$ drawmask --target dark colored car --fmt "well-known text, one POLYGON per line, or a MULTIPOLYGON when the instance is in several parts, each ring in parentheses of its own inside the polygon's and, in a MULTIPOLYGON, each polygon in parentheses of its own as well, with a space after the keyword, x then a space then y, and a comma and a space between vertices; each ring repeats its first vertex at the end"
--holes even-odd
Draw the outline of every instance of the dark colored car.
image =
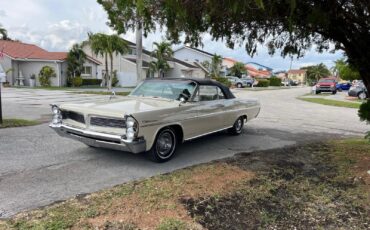
POLYGON ((336 78, 321 78, 316 85, 316 94, 318 94, 322 92, 331 92, 332 94, 336 94, 337 92, 336 82, 336 78))
POLYGON ((338 83, 337 82, 336 87, 338 91, 344 91, 342 90, 346 91, 349 90, 352 85, 350 82, 344 82, 342 83, 338 83))
POLYGON ((358 97, 360 99, 364 99, 369 98, 369 93, 366 88, 363 82, 357 82, 359 83, 355 84, 349 89, 348 94, 350 96, 354 97, 358 97))

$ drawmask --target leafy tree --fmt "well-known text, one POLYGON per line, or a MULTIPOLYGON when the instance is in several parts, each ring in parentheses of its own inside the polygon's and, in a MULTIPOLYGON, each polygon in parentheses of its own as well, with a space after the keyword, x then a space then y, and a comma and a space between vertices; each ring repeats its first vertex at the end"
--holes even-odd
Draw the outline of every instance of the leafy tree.
POLYGON ((349 80, 351 81, 355 80, 360 79, 360 73, 352 66, 343 59, 338 59, 340 60, 335 61, 335 69, 341 79, 345 80, 349 80))
POLYGON ((330 76, 331 74, 330 70, 322 63, 320 63, 320 64, 312 66, 304 67, 300 69, 306 69, 307 80, 308 82, 312 82, 316 81, 316 82, 321 78, 330 76))
POLYGON ((100 55, 105 58, 105 66, 106 74, 105 78, 107 78, 107 85, 109 91, 112 87, 113 69, 113 54, 122 54, 127 53, 129 49, 127 42, 118 35, 114 34, 112 35, 108 35, 100 33, 93 34, 89 33, 89 42, 92 50, 96 55, 100 55), (109 72, 108 65, 108 57, 110 60, 110 70, 109 72))
POLYGON ((220 72, 222 61, 222 56, 216 54, 212 57, 210 69, 211 69, 211 76, 214 77, 218 77, 220 76, 220 72))
POLYGON ((69 52, 68 51, 67 58, 67 71, 69 76, 73 76, 74 79, 76 76, 80 76, 83 69, 86 58, 86 54, 84 52, 82 48, 82 45, 76 44, 74 44, 69 52))
POLYGON ((8 39, 8 34, 6 29, 2 27, 1 23, 0 26, 0 31, 1 39, 0 40, 8 40, 9 38, 8 39))
POLYGON ((329 0, 325 1, 315 0, 269 0, 221 1, 211 0, 205 1, 167 0, 156 1, 142 0, 98 0, 108 13, 111 27, 112 26, 120 32, 125 32, 127 28, 132 28, 139 14, 145 34, 155 29, 155 25, 159 24, 161 28, 166 28, 167 37, 175 42, 179 42, 181 35, 185 34, 185 42, 197 46, 201 43, 203 33, 209 33, 215 39, 225 39, 230 48, 237 44, 244 45, 247 52, 251 55, 256 54, 258 45, 267 45, 270 55, 279 50, 282 56, 293 55, 301 57, 305 54, 305 50, 310 49, 314 44, 319 52, 330 49, 330 44, 334 44, 336 49, 344 50, 348 58, 348 62, 356 68, 370 91, 370 47, 368 43, 370 39, 370 5, 368 0, 329 0))
POLYGON ((39 81, 41 85, 41 86, 48 87, 51 85, 50 78, 55 77, 56 77, 56 74, 53 68, 49 66, 43 66, 39 73, 39 81))
POLYGON ((247 74, 247 71, 245 67, 245 64, 240 62, 236 62, 230 69, 230 74, 236 76, 240 78, 243 74, 247 74))
POLYGON ((153 42, 154 46, 156 47, 152 53, 152 57, 153 57, 157 60, 150 62, 150 70, 153 72, 157 72, 158 74, 158 78, 163 77, 163 75, 170 67, 167 61, 168 60, 173 57, 173 51, 171 47, 171 44, 167 42, 160 42, 162 43, 153 42))

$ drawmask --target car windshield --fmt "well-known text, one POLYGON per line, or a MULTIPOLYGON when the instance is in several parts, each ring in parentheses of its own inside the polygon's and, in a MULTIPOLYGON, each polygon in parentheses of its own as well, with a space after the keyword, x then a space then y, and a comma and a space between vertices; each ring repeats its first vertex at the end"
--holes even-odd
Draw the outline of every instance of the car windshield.
POLYGON ((336 81, 333 79, 321 79, 320 78, 319 83, 331 83, 336 81))
POLYGON ((189 99, 193 93, 196 87, 196 83, 191 81, 183 81, 160 80, 156 81, 145 81, 134 89, 134 91, 129 95, 133 96, 154 97, 158 97, 170 99, 175 100, 180 100, 180 97, 188 97, 185 99, 189 99))

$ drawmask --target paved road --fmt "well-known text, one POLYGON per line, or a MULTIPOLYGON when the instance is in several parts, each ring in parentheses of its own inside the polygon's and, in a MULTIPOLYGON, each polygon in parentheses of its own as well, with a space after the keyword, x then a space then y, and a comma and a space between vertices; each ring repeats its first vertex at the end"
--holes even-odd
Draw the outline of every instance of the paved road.
MULTIPOLYGON (((251 121, 240 136, 234 137, 224 133, 219 133, 183 144, 174 159, 164 164, 158 164, 150 162, 142 154, 136 155, 108 150, 89 148, 80 143, 59 137, 48 128, 46 124, 32 127, 6 129, 0 130, 0 216, 8 217, 20 211, 34 208, 72 197, 78 194, 91 192, 136 179, 148 177, 192 165, 230 156, 239 152, 245 152, 263 149, 276 148, 288 145, 348 135, 363 135, 370 127, 359 121, 356 109, 331 107, 300 101, 294 98, 308 92, 308 88, 252 92, 240 90, 235 91, 238 97, 255 97, 261 100, 263 108, 258 119, 251 121)), ((65 101, 78 99, 78 95, 73 95, 59 91, 38 91, 38 97, 30 97, 29 92, 11 90, 7 95, 16 94, 14 99, 9 98, 5 99, 8 111, 14 111, 16 107, 21 112, 28 103, 37 101, 37 108, 32 108, 27 116, 40 116, 50 111, 47 104, 56 101, 65 101), (24 94, 23 98, 18 97, 24 94)), ((96 100, 95 96, 82 96, 83 100, 96 100)))

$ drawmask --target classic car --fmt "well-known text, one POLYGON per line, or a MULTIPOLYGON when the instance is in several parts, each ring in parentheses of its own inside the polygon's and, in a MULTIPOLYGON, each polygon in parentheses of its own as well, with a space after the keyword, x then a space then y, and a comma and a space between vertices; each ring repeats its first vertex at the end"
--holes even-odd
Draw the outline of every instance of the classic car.
POLYGON ((143 81, 127 97, 111 97, 105 100, 88 103, 52 105, 53 118, 50 127, 56 131, 59 135, 77 140, 91 147, 99 147, 136 153, 145 152, 154 162, 165 162, 172 158, 179 144, 186 141, 219 131, 228 130, 230 134, 237 135, 241 133, 245 122, 258 116, 260 109, 260 102, 255 99, 237 99, 227 87, 215 81, 206 79, 167 78, 165 79, 152 79, 143 81))

